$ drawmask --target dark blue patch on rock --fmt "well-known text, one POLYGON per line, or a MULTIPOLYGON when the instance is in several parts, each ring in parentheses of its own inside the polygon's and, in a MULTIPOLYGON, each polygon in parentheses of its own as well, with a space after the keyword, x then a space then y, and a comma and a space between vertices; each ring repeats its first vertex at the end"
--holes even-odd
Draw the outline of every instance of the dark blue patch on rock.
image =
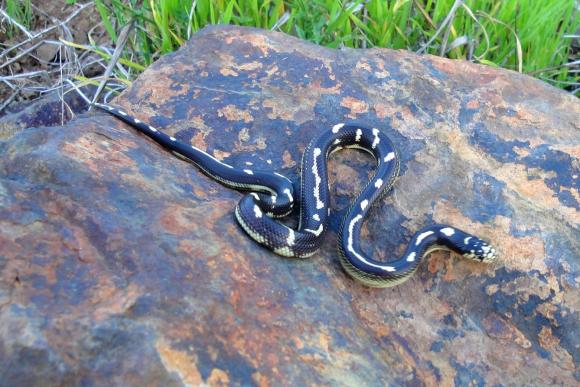
POLYGON ((454 360, 452 362, 456 371, 454 382, 456 386, 473 386, 482 387, 486 385, 485 380, 476 370, 476 366, 469 364, 464 365, 454 360))
POLYGON ((528 168, 539 168, 546 172, 553 172, 554 176, 543 179, 547 186, 555 192, 559 200, 563 205, 580 210, 580 205, 573 196, 567 189, 562 190, 563 187, 577 191, 580 190, 580 166, 572 161, 574 161, 570 155, 562 151, 550 149, 550 145, 544 144, 532 149, 530 154, 522 160, 528 168))
POLYGON ((578 210, 580 210, 580 205, 576 200, 570 191, 566 190, 562 191, 560 191, 557 196, 559 201, 564 205, 568 207, 574 208, 578 210))
POLYGON ((477 123, 470 137, 469 142, 474 145, 485 151, 485 152, 499 161, 504 162, 518 162, 519 156, 514 149, 516 147, 529 149, 529 141, 518 141, 520 140, 505 141, 501 139, 496 135, 492 133, 481 123, 477 123))
POLYGON ((500 215, 508 217, 511 217, 512 211, 506 203, 508 202, 503 195, 503 190, 507 184, 498 180, 491 176, 478 170, 473 177, 473 191, 474 197, 471 206, 464 210, 464 213, 473 219, 483 223, 489 222, 496 216, 500 215))
POLYGON ((444 342, 442 341, 437 341, 433 343, 430 348, 430 351, 435 352, 440 352, 444 346, 444 342))
POLYGON ((465 103, 464 103, 460 109, 459 114, 459 122, 462 127, 466 127, 468 125, 473 122, 473 117, 478 111, 478 109, 471 109, 467 107, 465 103))

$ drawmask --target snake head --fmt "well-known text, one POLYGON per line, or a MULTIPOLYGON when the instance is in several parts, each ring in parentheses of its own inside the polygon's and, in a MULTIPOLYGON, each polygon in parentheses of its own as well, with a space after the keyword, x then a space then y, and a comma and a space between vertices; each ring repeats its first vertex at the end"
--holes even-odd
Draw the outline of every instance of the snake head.
POLYGON ((487 242, 474 235, 451 226, 439 224, 425 229, 427 231, 420 232, 416 243, 418 244, 419 240, 428 242, 430 238, 435 238, 437 244, 442 245, 460 254, 464 257, 478 262, 489 263, 494 262, 497 256, 495 248, 487 242))
POLYGON ((467 241, 462 248, 464 257, 470 259, 485 263, 490 263, 494 262, 497 257, 495 248, 483 240, 479 238, 475 237, 471 237, 468 239, 464 239, 467 241))

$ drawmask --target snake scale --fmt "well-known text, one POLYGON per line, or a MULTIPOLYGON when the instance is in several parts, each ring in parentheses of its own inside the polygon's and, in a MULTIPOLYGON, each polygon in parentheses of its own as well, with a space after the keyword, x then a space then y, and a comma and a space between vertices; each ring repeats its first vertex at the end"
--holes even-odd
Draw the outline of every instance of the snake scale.
POLYGON ((344 148, 353 148, 365 151, 373 156, 377 165, 374 175, 354 201, 343 220, 339 234, 339 253, 341 265, 350 276, 368 286, 375 287, 389 287, 403 282, 410 278, 424 257, 434 250, 441 249, 452 250, 471 260, 488 263, 493 262, 496 257, 495 249, 483 240, 449 225, 434 224, 417 231, 410 241, 403 255, 398 259, 385 262, 375 260, 362 251, 359 240, 363 222, 374 202, 391 189, 399 172, 399 156, 391 141, 378 128, 369 128, 357 122, 340 123, 325 131, 309 143, 303 154, 301 165, 300 214, 298 227, 293 229, 276 220, 292 212, 295 202, 292 182, 284 176, 274 172, 235 168, 192 146, 186 145, 133 117, 121 110, 107 104, 94 104, 99 108, 113 115, 142 132, 175 154, 192 162, 206 174, 229 188, 251 191, 241 199, 235 210, 235 216, 242 229, 255 241, 282 256, 300 258, 308 257, 318 252, 328 228, 328 218, 330 213, 327 171, 327 160, 330 154, 344 148))

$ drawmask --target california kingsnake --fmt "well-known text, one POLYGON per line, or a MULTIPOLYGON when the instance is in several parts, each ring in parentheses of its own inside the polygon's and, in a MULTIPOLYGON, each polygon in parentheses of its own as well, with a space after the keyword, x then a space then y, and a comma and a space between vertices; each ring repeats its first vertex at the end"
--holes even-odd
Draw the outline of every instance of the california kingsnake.
POLYGON ((294 202, 292 182, 282 175, 270 172, 235 168, 192 146, 188 146, 112 106, 103 104, 94 104, 144 133, 174 153, 191 161, 209 176, 229 187, 252 191, 241 199, 235 210, 236 220, 250 237, 279 255, 290 257, 305 258, 317 252, 328 228, 329 200, 326 165, 328 156, 335 151, 344 148, 354 148, 363 150, 371 154, 377 162, 376 173, 355 200, 343 221, 339 235, 339 248, 340 262, 347 273, 367 286, 386 287, 402 283, 412 275, 423 258, 432 251, 439 249, 452 250, 472 260, 489 263, 496 258, 495 249, 479 238, 450 226, 437 224, 423 228, 413 236, 403 256, 395 261, 381 262, 368 257, 360 248, 359 239, 363 221, 373 203, 392 188, 399 171, 399 157, 391 141, 377 128, 370 129, 358 123, 337 124, 320 135, 309 144, 303 154, 301 173, 300 219, 297 229, 293 229, 274 219, 289 214, 292 210, 294 202))

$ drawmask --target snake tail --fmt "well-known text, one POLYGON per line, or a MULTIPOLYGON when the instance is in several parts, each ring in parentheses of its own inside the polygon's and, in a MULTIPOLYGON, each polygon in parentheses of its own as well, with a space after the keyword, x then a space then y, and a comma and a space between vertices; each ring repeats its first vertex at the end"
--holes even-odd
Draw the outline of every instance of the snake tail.
POLYGON ((105 104, 95 103, 94 106, 111 114, 143 133, 179 157, 191 162, 209 177, 232 189, 251 191, 250 195, 260 202, 260 206, 269 216, 280 217, 285 216, 292 211, 294 204, 294 191, 292 182, 284 176, 274 172, 236 168, 217 159, 208 153, 194 146, 185 144, 175 138, 164 133, 156 128, 133 117, 121 109, 105 104))

